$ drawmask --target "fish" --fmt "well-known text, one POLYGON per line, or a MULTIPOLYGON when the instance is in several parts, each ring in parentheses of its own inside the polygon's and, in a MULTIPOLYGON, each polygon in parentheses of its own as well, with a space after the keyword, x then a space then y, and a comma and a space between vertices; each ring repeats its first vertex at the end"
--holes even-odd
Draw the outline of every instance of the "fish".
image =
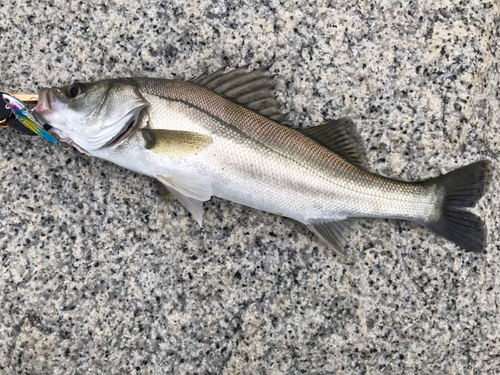
POLYGON ((338 254, 345 254, 352 218, 385 218, 409 220, 425 227, 470 252, 484 252, 487 233, 483 219, 466 209, 474 206, 486 191, 490 177, 490 164, 488 160, 481 160, 434 178, 413 182, 399 181, 372 173, 366 164, 361 145, 352 120, 343 118, 308 128, 293 127, 287 120, 274 93, 274 76, 268 68, 250 70, 246 66, 227 71, 226 67, 188 81, 141 77, 119 78, 40 89, 38 103, 33 112, 35 117, 51 126, 51 131, 63 142, 71 144, 82 153, 103 159, 157 180, 180 201, 198 223, 202 225, 203 203, 215 196, 257 209, 293 219, 304 224, 338 254))
POLYGON ((36 134, 40 136, 50 142, 57 145, 58 144, 57 140, 41 126, 29 111, 22 101, 8 94, 2 94, 2 97, 9 107, 16 118, 27 128, 36 134))

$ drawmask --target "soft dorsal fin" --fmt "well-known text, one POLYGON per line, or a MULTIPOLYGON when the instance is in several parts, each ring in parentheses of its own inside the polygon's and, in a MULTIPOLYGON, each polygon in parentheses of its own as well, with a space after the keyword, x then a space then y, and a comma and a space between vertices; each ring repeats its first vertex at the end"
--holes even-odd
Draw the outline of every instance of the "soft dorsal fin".
POLYGON ((350 163, 360 167, 364 167, 364 153, 360 146, 360 141, 352 128, 353 124, 351 120, 347 118, 340 118, 340 119, 329 122, 325 124, 307 128, 294 128, 298 131, 327 148, 336 153, 350 163))
POLYGON ((262 68, 248 72, 248 65, 227 72, 222 68, 208 75, 204 74, 192 80, 191 82, 209 89, 216 93, 226 97, 243 106, 272 120, 288 126, 289 124, 286 120, 286 115, 281 112, 279 108, 279 104, 273 92, 274 84, 274 75, 269 74, 269 67, 262 68))
POLYGON ((346 243, 346 238, 350 230, 349 222, 345 220, 341 221, 323 222, 308 225, 308 228, 312 231, 333 249, 337 254, 341 256, 345 256, 344 248, 346 243))

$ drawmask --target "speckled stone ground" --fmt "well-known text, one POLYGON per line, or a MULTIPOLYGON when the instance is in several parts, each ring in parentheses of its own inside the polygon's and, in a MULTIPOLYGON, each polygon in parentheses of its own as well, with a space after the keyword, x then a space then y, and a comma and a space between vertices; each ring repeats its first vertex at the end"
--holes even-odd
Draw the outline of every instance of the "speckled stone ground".
POLYGON ((35 92, 41 87, 108 77, 139 75, 183 79, 224 65, 275 64, 277 92, 294 125, 308 126, 345 115, 352 117, 367 148, 371 169, 389 177, 411 180, 425 179, 481 159, 492 159, 495 171, 490 189, 476 210, 485 220, 490 231, 487 254, 469 254, 412 223, 386 220, 359 220, 353 225, 347 261, 339 259, 300 224, 215 198, 205 205, 205 226, 201 230, 176 200, 163 201, 157 183, 116 166, 8 130, 0 130, 0 374, 410 374, 496 374, 500 368, 500 236, 499 162, 500 148, 500 70, 500 5, 496 1, 440 2, 345 1, 333 3, 304 1, 222 2, 213 1, 175 2, 142 1, 133 6, 124 0, 83 2, 55 0, 48 2, 5 2, 0 5, 0 87, 11 92, 35 92))

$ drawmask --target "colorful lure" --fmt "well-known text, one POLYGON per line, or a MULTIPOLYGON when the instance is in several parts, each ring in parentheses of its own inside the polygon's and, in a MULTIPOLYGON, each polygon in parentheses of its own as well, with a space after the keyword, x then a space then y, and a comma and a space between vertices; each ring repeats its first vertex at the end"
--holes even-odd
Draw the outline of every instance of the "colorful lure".
POLYGON ((19 121, 27 128, 48 141, 54 144, 58 144, 58 142, 39 124, 26 107, 23 102, 10 95, 6 94, 2 94, 3 98, 10 108, 12 112, 19 121))

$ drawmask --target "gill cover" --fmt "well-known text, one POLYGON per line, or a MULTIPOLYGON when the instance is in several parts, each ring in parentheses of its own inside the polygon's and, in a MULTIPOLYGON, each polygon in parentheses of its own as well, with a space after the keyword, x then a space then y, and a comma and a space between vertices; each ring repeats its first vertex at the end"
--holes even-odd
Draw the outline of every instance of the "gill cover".
POLYGON ((34 115, 52 126, 62 139, 68 139, 86 151, 94 151, 113 143, 115 139, 125 132, 136 119, 141 111, 148 103, 138 90, 137 83, 132 79, 115 79, 83 84, 80 83, 65 87, 57 87, 49 89, 41 89, 40 94, 41 99, 34 111, 34 115))

